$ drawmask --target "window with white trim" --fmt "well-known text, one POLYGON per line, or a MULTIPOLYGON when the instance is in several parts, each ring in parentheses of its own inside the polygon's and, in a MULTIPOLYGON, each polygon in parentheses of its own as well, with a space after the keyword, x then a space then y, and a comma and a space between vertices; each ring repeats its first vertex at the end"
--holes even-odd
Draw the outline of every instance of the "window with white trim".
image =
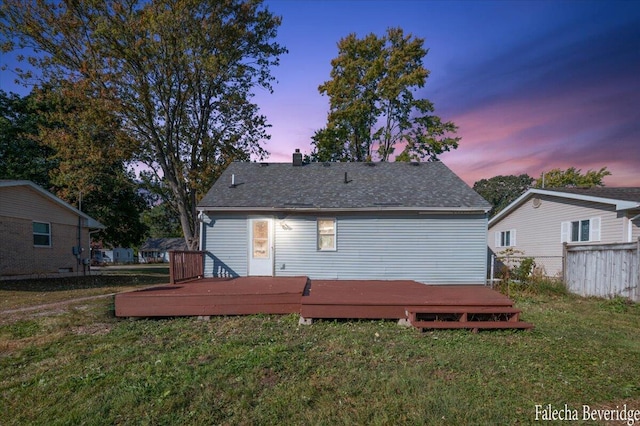
POLYGON ((516 246, 516 229, 510 229, 512 230, 500 231, 495 232, 495 247, 512 247, 516 246))
POLYGON ((600 241, 601 217, 594 217, 594 218, 563 222, 561 224, 561 242, 589 242, 600 241))
POLYGON ((50 223, 38 222, 33 222, 33 242, 34 246, 39 247, 51 247, 51 227, 50 223))
POLYGON ((336 251, 336 218, 318 218, 317 221, 317 249, 320 251, 336 251))

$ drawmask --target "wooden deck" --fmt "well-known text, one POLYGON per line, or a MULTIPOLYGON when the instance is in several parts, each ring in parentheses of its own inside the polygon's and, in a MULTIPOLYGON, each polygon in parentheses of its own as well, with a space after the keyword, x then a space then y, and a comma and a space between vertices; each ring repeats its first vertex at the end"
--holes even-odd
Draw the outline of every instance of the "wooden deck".
POLYGON ((529 329, 534 325, 519 320, 520 312, 509 298, 487 287, 475 285, 425 285, 412 281, 310 280, 306 277, 277 278, 267 277, 242 277, 230 279, 204 279, 176 285, 167 285, 115 295, 116 317, 210 316, 214 315, 279 314, 299 313, 302 321, 309 322, 314 319, 396 319, 421 329, 452 328, 512 328, 529 329))
POLYGON ((265 314, 282 314, 299 313, 302 296, 308 281, 307 277, 276 278, 268 277, 241 277, 237 278, 209 278, 173 285, 164 285, 142 290, 115 295, 115 312, 117 317, 148 317, 193 316, 265 314))

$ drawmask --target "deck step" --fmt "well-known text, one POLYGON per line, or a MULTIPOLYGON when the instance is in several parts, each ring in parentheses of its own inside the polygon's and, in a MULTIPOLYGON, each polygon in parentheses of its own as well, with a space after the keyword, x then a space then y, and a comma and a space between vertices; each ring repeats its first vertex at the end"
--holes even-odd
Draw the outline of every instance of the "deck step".
POLYGON ((472 329, 476 331, 480 329, 528 329, 533 328, 532 324, 520 321, 519 316, 522 310, 509 306, 439 306, 414 306, 405 308, 406 317, 411 325, 419 329, 472 329))
POLYGON ((416 321, 411 323, 415 327, 419 329, 500 329, 532 329, 534 326, 530 323, 520 321, 516 322, 504 321, 466 321, 462 322, 454 321, 416 321))
POLYGON ((468 323, 466 322, 479 323, 498 322, 519 323, 520 310, 512 307, 502 306, 426 306, 424 307, 410 307, 405 309, 406 318, 411 324, 424 323, 468 323))
POLYGON ((521 310, 510 306, 424 306, 420 307, 409 307, 405 309, 408 315, 411 313, 442 314, 440 313, 455 314, 459 313, 476 314, 512 314, 521 313, 521 310))

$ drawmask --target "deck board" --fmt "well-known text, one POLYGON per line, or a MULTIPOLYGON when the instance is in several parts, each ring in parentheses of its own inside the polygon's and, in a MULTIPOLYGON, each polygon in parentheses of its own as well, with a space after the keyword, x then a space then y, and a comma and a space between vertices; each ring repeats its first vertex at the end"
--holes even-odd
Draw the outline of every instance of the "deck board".
POLYGON ((507 297, 485 286, 477 285, 426 285, 414 281, 404 280, 391 281, 377 280, 313 280, 308 297, 305 297, 304 304, 340 304, 375 305, 383 303, 397 305, 454 305, 483 306, 489 304, 497 306, 510 306, 514 303, 507 297))
POLYGON ((308 277, 289 277, 285 278, 263 277, 240 277, 231 279, 212 278, 174 285, 164 285, 142 290, 118 294, 115 299, 116 317, 155 317, 178 316, 223 315, 272 314, 300 313, 300 300, 307 285, 308 277))
MULTIPOLYGON (((507 297, 485 286, 471 285, 427 285, 408 280, 390 281, 362 280, 310 280, 306 277, 240 277, 231 279, 211 278, 173 285, 165 285, 116 295, 115 302, 116 317, 212 316, 217 315, 279 314, 299 313, 305 319, 415 319, 416 313, 427 312, 437 313, 476 312, 500 313, 505 312, 517 314, 512 301, 507 297)), ((506 325, 494 326, 487 324, 487 328, 510 326, 506 325)), ((445 324, 436 324, 433 328, 442 328, 445 324)), ((520 324, 515 316, 512 325, 520 324)), ((464 327, 463 323, 451 327, 464 327)))

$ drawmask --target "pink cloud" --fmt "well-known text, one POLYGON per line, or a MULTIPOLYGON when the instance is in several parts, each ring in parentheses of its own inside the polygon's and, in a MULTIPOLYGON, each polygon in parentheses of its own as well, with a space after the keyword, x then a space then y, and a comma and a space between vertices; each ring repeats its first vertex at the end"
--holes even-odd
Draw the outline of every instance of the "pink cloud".
POLYGON ((609 82, 589 89, 577 88, 552 94, 542 94, 528 98, 507 99, 484 107, 480 107, 451 118, 459 127, 459 134, 462 138, 459 150, 442 155, 442 160, 471 185, 478 179, 501 175, 526 173, 534 177, 539 176, 542 171, 557 168, 577 167, 585 171, 605 166, 614 174, 604 179, 608 186, 640 186, 640 157, 637 142, 634 138, 635 130, 621 131, 633 118, 629 114, 639 114, 634 110, 625 110, 611 104, 624 102, 627 95, 616 85, 609 82))

